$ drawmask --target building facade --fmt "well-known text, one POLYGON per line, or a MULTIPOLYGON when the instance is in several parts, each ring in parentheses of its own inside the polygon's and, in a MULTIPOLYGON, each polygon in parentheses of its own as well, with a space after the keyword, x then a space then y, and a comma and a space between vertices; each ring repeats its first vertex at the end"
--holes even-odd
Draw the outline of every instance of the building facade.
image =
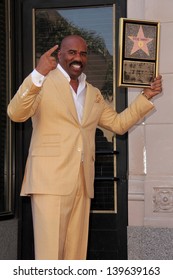
MULTIPOLYGON (((132 18, 159 21, 161 26, 160 31, 159 71, 163 78, 163 92, 160 97, 156 98, 154 101, 156 108, 155 112, 129 132, 129 139, 128 143, 129 149, 129 184, 128 207, 129 222, 128 235, 128 253, 129 259, 173 259, 173 253, 172 240, 173 234, 173 161, 172 156, 173 152, 172 141, 173 136, 172 133, 173 116, 172 107, 173 100, 171 92, 173 80, 172 78, 173 72, 172 62, 173 58, 172 53, 172 32, 173 16, 171 12, 173 5, 172 0, 166 0, 164 4, 160 1, 150 0, 152 1, 144 0, 137 1, 127 0, 127 17, 132 18)), ((135 90, 128 90, 129 103, 135 94, 135 90)))

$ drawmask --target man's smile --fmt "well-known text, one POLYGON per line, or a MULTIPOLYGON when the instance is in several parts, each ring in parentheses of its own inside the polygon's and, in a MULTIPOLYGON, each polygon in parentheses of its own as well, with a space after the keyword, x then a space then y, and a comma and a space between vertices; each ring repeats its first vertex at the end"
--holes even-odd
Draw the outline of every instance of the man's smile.
POLYGON ((81 69, 83 67, 82 63, 77 62, 73 62, 69 65, 72 67, 77 70, 81 69))

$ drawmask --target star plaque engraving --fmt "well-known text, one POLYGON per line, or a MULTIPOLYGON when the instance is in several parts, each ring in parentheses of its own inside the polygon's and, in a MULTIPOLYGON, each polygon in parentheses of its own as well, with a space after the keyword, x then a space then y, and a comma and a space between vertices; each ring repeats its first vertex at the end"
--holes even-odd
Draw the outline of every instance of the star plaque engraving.
POLYGON ((137 20, 124 18, 121 18, 120 21, 119 46, 119 74, 118 85, 128 87, 148 87, 154 78, 158 73, 158 59, 159 39, 159 35, 160 25, 158 22, 137 20))

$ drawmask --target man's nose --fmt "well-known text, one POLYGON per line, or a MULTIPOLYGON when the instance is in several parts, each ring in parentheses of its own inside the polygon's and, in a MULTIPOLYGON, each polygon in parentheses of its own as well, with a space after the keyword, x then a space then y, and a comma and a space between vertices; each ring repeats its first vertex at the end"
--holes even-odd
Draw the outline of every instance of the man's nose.
POLYGON ((81 61, 82 55, 80 52, 76 52, 75 57, 76 59, 80 59, 81 61))

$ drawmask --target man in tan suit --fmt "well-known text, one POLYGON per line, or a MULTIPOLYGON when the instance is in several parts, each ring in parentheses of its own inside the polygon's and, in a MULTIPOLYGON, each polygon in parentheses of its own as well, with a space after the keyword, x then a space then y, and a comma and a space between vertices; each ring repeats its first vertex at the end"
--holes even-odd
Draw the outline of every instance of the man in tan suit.
POLYGON ((55 46, 42 55, 36 68, 24 81, 8 106, 8 115, 14 122, 23 122, 32 117, 33 129, 21 194, 31 196, 34 229, 35 251, 35 259, 86 259, 90 205, 90 200, 94 194, 93 184, 94 180, 95 138, 95 132, 98 125, 118 134, 123 134, 150 111, 154 108, 153 103, 148 100, 161 92, 161 76, 157 77, 152 83, 150 88, 145 89, 127 109, 118 114, 105 102, 99 90, 87 82, 83 71, 87 62, 87 46, 84 39, 76 35, 70 35, 63 39, 58 55, 58 65, 51 55, 59 46, 55 46))

